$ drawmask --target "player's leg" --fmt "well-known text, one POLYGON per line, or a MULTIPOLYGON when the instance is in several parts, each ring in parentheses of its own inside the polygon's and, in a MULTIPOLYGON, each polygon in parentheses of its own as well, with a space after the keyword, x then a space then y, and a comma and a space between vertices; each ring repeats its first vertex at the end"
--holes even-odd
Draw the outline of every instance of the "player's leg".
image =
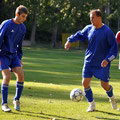
POLYGON ((89 106, 87 110, 89 112, 95 111, 95 103, 93 97, 93 93, 91 88, 90 85, 91 78, 83 78, 82 83, 84 87, 85 97, 86 97, 89 104, 89 106))
POLYGON ((7 101, 8 95, 9 82, 11 78, 11 73, 9 69, 10 61, 9 57, 3 56, 1 57, 0 58, 0 70, 2 71, 2 75, 3 79, 1 86, 2 101, 2 109, 4 112, 8 112, 12 110, 8 107, 8 105, 7 101))
POLYGON ((1 87, 2 101, 2 109, 4 112, 8 112, 12 110, 8 107, 7 97, 8 99, 8 90, 9 82, 11 78, 11 74, 9 69, 5 69, 3 70, 2 71, 3 80, 2 83, 1 87))
POLYGON ((83 78, 82 83, 82 84, 84 88, 85 95, 86 97, 88 102, 92 102, 93 100, 93 95, 92 91, 90 87, 90 84, 91 78, 83 78))
POLYGON ((17 110, 20 110, 20 102, 19 101, 23 90, 24 80, 24 75, 23 71, 21 67, 14 67, 16 68, 12 68, 12 70, 14 73, 17 79, 16 86, 16 92, 13 103, 14 104, 14 108, 17 110))
POLYGON ((113 88, 110 84, 109 86, 109 82, 106 82, 101 80, 101 85, 104 89, 105 90, 108 97, 111 103, 113 109, 116 109, 117 107, 117 103, 115 97, 113 93, 113 88))
POLYGON ((16 85, 16 92, 13 103, 14 105, 14 107, 16 110, 20 110, 20 104, 19 100, 21 96, 23 89, 24 79, 24 75, 21 65, 20 59, 18 58, 19 57, 14 55, 11 63, 11 66, 10 66, 15 75, 17 80, 16 85))
POLYGON ((94 76, 99 79, 101 80, 101 86, 103 87, 107 94, 110 100, 111 104, 114 110, 115 109, 117 108, 117 103, 113 94, 113 89, 111 85, 109 85, 109 80, 110 76, 109 78, 109 72, 110 66, 108 66, 106 67, 101 68, 103 67, 96 68, 95 66, 94 71, 94 76))
POLYGON ((95 102, 94 102, 92 90, 90 86, 90 83, 92 75, 91 71, 91 67, 87 66, 84 66, 83 69, 83 74, 82 72, 83 76, 82 74, 83 78, 82 83, 84 87, 85 97, 86 97, 89 104, 89 106, 87 110, 89 112, 91 112, 95 110, 95 102))

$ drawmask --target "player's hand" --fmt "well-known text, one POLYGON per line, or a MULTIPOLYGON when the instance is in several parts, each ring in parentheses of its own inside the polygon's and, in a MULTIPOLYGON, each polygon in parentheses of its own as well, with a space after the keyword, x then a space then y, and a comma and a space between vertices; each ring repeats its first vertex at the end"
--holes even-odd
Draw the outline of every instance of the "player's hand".
POLYGON ((23 67, 23 63, 20 59, 21 67, 22 69, 23 67))
POLYGON ((103 60, 101 64, 101 67, 106 67, 108 65, 108 61, 107 60, 103 60))
POLYGON ((67 41, 64 46, 65 49, 68 50, 70 49, 71 45, 72 44, 68 41, 67 41))

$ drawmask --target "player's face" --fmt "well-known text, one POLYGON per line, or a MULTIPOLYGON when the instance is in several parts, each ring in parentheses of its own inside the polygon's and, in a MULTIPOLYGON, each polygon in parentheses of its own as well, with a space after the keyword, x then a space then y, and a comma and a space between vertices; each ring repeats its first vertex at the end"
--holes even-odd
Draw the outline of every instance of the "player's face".
POLYGON ((19 15, 18 16, 18 22, 20 23, 24 23, 27 17, 27 14, 23 13, 19 15))
POLYGON ((95 13, 91 13, 90 16, 90 20, 92 24, 96 27, 98 24, 100 20, 100 17, 97 17, 95 13))

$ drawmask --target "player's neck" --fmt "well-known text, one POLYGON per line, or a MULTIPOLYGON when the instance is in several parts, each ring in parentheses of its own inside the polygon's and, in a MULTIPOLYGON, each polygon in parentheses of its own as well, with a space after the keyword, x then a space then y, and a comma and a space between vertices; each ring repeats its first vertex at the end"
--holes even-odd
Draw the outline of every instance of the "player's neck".
POLYGON ((17 18, 16 16, 14 19, 13 17, 13 22, 17 24, 21 24, 20 23, 17 18))
POLYGON ((95 27, 97 29, 101 28, 103 25, 103 23, 102 22, 98 23, 95 27))

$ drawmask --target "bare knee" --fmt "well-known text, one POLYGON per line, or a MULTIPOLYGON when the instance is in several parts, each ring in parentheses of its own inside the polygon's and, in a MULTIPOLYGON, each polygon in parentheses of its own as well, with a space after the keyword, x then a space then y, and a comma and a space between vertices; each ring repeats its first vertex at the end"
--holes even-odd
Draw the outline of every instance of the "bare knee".
POLYGON ((17 81, 20 82, 24 82, 24 74, 22 70, 21 72, 16 75, 17 77, 17 81))
POLYGON ((90 86, 90 80, 92 79, 88 78, 83 78, 82 83, 82 84, 84 87, 85 88, 89 88, 90 86))
POLYGON ((87 86, 85 80, 83 78, 82 83, 82 84, 84 87, 85 89, 87 86))
POLYGON ((9 84, 9 82, 11 78, 11 73, 7 71, 2 71, 3 80, 2 84, 9 84))
POLYGON ((110 88, 109 82, 107 82, 101 81, 101 85, 104 90, 108 91, 110 88))
POLYGON ((18 82, 24 82, 24 74, 21 67, 17 67, 12 69, 16 77, 18 82))

